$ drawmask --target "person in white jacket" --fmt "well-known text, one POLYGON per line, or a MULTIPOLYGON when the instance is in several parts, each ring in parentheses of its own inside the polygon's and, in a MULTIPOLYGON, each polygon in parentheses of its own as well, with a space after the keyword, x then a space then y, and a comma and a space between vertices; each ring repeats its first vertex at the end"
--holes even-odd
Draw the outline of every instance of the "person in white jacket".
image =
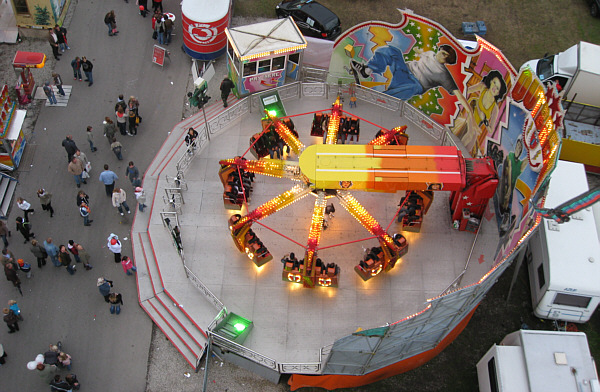
POLYGON ((117 208, 121 216, 124 216, 123 207, 127 212, 129 215, 131 212, 129 206, 127 205, 126 198, 126 192, 122 189, 118 187, 117 187, 113 190, 112 197, 112 202, 113 206, 117 208))
POLYGON ((111 233, 107 239, 107 246, 110 251, 113 252, 114 256, 115 263, 120 263, 121 261, 121 243, 119 240, 117 235, 113 233, 111 233))
POLYGON ((24 221, 29 221, 28 217, 28 213, 34 213, 34 209, 32 207, 31 209, 31 204, 29 203, 21 197, 17 197, 17 205, 20 209, 24 211, 24 221))

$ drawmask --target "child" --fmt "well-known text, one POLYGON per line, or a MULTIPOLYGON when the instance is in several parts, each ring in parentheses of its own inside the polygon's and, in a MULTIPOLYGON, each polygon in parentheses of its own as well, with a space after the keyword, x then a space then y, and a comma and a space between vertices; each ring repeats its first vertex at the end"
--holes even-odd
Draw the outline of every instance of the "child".
POLYGON ((71 368, 71 357, 70 355, 63 352, 60 352, 59 356, 58 357, 59 364, 63 367, 66 367, 70 372, 71 368))
POLYGON ((13 311, 14 314, 18 317, 20 321, 23 321, 23 317, 22 317, 20 309, 16 300, 10 300, 8 301, 9 309, 13 311))
POLYGON ((135 196, 137 201, 138 201, 139 211, 143 212, 145 207, 146 207, 145 203, 146 199, 145 193, 142 187, 136 187, 134 191, 135 196))
POLYGON ((128 257, 127 256, 123 256, 121 262, 124 271, 127 275, 131 275, 132 273, 131 271, 135 272, 138 270, 137 269, 133 264, 132 260, 128 257))

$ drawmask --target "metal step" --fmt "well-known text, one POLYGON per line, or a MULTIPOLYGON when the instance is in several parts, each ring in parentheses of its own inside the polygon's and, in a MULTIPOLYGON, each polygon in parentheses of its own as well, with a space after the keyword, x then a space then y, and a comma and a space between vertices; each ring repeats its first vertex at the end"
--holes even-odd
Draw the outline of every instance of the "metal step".
POLYGON ((2 176, 0 182, 0 217, 7 217, 14 194, 18 182, 17 180, 2 176))
MULTIPOLYGON (((138 260, 143 261, 145 265, 143 266, 146 270, 147 276, 149 276, 152 289, 152 293, 150 294, 145 291, 144 294, 147 298, 152 297, 156 294, 164 291, 164 286, 156 261, 153 249, 152 248, 149 236, 147 232, 137 233, 137 237, 135 243, 137 248, 137 243, 139 242, 141 250, 141 254, 136 254, 136 263, 141 264, 138 260)), ((145 275, 138 275, 138 280, 145 275)), ((140 291, 140 296, 141 300, 146 299, 142 297, 140 291)))
MULTIPOLYGON (((152 255, 148 256, 153 259, 148 260, 146 254, 151 252, 146 251, 140 237, 143 233, 137 233, 133 232, 131 240, 133 251, 133 258, 135 261, 137 270, 136 275, 139 300, 142 301, 146 300, 155 296, 154 287, 153 289, 151 274, 152 268, 147 265, 150 263, 155 266, 155 263, 152 255)), ((158 272, 155 267, 155 272, 158 273, 158 272)))
POLYGON ((166 310, 177 322, 180 327, 185 331, 185 335, 179 336, 194 347, 203 347, 208 343, 208 339, 203 330, 194 322, 191 319, 183 310, 182 306, 179 305, 170 294, 166 291, 157 295, 156 299, 161 302, 166 310), (190 339, 186 339, 187 336, 190 339), (189 342, 191 340, 194 342, 189 342))

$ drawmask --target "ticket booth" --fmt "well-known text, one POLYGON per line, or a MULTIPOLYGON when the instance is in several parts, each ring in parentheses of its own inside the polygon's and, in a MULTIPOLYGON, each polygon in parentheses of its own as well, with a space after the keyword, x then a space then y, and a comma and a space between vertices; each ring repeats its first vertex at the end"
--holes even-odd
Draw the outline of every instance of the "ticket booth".
POLYGON ((285 83, 286 77, 292 80, 297 80, 299 76, 299 69, 302 64, 302 54, 308 43, 292 19, 286 18, 226 29, 228 60, 227 64, 229 77, 235 84, 235 92, 238 97, 281 86, 285 83))
POLYGON ((26 142, 22 129, 27 111, 16 109, 16 104, 10 99, 8 91, 8 86, 4 85, 0 94, 0 170, 16 170, 20 162, 26 142))
POLYGON ((17 51, 13 61, 13 68, 17 76, 17 83, 15 87, 20 106, 27 104, 31 101, 35 88, 35 81, 30 68, 43 68, 46 60, 46 55, 43 53, 17 51))

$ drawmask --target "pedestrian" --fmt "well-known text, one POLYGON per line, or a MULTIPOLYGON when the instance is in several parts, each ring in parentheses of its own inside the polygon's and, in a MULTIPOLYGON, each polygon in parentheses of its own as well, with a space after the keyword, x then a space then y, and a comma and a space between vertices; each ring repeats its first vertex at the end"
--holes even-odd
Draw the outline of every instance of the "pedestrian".
POLYGON ((76 263, 81 263, 81 259, 80 259, 78 250, 77 246, 78 244, 73 241, 75 240, 69 240, 68 243, 67 247, 70 253, 71 252, 72 253, 75 259, 76 263))
POLYGON ((137 131, 139 114, 139 102, 134 96, 130 96, 127 106, 128 119, 129 125, 129 135, 132 136, 137 135, 137 131))
POLYGON ((196 149, 197 145, 198 132, 192 127, 190 127, 185 137, 185 142, 188 147, 188 152, 192 153, 193 151, 192 150, 196 149), (192 146, 191 150, 190 146, 192 146))
POLYGON ((161 45, 164 43, 164 19, 163 21, 164 16, 160 16, 160 17, 156 19, 156 22, 154 27, 154 31, 158 39, 158 44, 161 45))
POLYGON ((20 308, 16 300, 9 300, 8 303, 9 309, 12 310, 19 320, 19 321, 23 321, 23 317, 22 317, 20 308))
POLYGON ((163 11, 162 0, 153 0, 153 8, 155 12, 158 10, 160 10, 160 14, 161 13, 165 12, 163 11))
POLYGON ((7 263, 4 267, 5 277, 6 275, 7 280, 12 282, 13 286, 17 288, 21 295, 23 295, 20 287, 21 283, 20 279, 18 276, 17 272, 17 268, 14 267, 13 263, 7 263))
POLYGON ((111 144, 117 130, 115 125, 113 121, 108 117, 105 117, 104 126, 104 135, 108 140, 109 144, 111 144))
POLYGON ((53 206, 52 208, 51 201, 52 195, 51 193, 46 191, 44 188, 40 188, 37 192, 37 194, 41 204, 43 210, 51 212, 50 213, 50 217, 52 218, 54 213, 53 206))
POLYGON ((59 257, 62 266, 66 267, 67 272, 72 275, 76 272, 76 267, 75 265, 71 266, 72 259, 71 258, 69 254, 65 245, 60 245, 59 248, 59 257))
POLYGON ((51 382, 50 381, 51 392, 64 392, 62 391, 70 392, 71 390, 69 383, 62 379, 60 375, 56 374, 51 382))
POLYGON ((67 36, 67 29, 56 24, 54 29, 61 52, 65 52, 65 49, 70 50, 70 47, 68 46, 67 39, 66 34, 67 36))
POLYGON ((124 271, 127 275, 131 275, 132 273, 137 271, 137 269, 130 258, 124 255, 121 259, 121 264, 124 271))
POLYGON ((120 293, 112 293, 109 295, 110 313, 113 314, 119 315, 121 311, 121 305, 123 305, 122 296, 120 293))
POLYGON ((148 12, 148 9, 147 4, 148 0, 138 0, 139 10, 139 14, 143 17, 145 18, 148 12))
POLYGON ((127 108, 123 109, 123 108, 119 106, 116 112, 115 111, 116 120, 119 131, 121 135, 127 135, 127 128, 126 130, 127 122, 127 116, 126 112, 127 108))
POLYGON ((90 218, 91 209, 89 208, 88 204, 83 201, 79 203, 79 210, 80 214, 83 218, 84 224, 84 226, 90 226, 93 221, 90 218))
POLYGON ((123 94, 119 94, 118 99, 115 105, 115 112, 117 111, 120 106, 125 112, 127 105, 124 100, 124 96, 123 94))
POLYGON ((89 206, 90 205, 89 196, 82 190, 80 190, 77 194, 77 202, 76 200, 77 206, 80 206, 82 202, 86 202, 84 203, 89 206))
POLYGON ((53 264, 56 268, 61 266, 60 262, 58 258, 59 251, 58 247, 54 244, 52 238, 50 237, 44 241, 44 247, 53 264))
POLYGON ((3 219, 2 221, 0 218, 0 236, 2 239, 4 246, 4 248, 8 247, 9 243, 7 239, 7 238, 10 234, 10 232, 6 224, 3 219))
POLYGON ((145 193, 142 187, 136 187, 134 192, 136 199, 138 203, 138 207, 140 212, 144 212, 145 205, 146 199, 145 193))
POLYGON ((140 173, 136 166, 135 166, 133 161, 129 161, 127 169, 126 167, 126 175, 129 179, 133 187, 137 187, 137 186, 141 185, 141 181, 139 178, 140 173))
POLYGON ((86 131, 87 140, 90 146, 91 151, 93 152, 97 151, 97 149, 94 145, 94 136, 92 132, 93 128, 92 126, 87 126, 86 131))
POLYGON ((53 344, 49 345, 49 350, 44 353, 43 356, 44 359, 43 362, 46 365, 58 365, 59 363, 58 357, 60 352, 59 347, 56 345, 53 344))
POLYGON ((76 58, 72 60, 71 65, 73 70, 74 80, 80 79, 78 81, 82 81, 82 75, 81 70, 82 62, 80 58, 78 57, 74 57, 76 58))
POLYGON ((75 374, 67 374, 69 375, 65 376, 65 379, 69 384, 72 390, 79 390, 80 388, 80 384, 75 374))
POLYGON ((99 277, 97 281, 97 286, 101 295, 102 295, 107 303, 109 302, 110 289, 113 287, 113 282, 104 278, 105 277, 99 277))
POLYGON ((82 263, 84 264, 84 268, 87 270, 91 270, 93 268, 90 263, 91 256, 89 254, 81 244, 77 244, 77 249, 82 263))
POLYGON ((3 319, 4 321, 7 325, 9 329, 9 333, 13 333, 17 331, 19 331, 18 321, 19 321, 17 316, 15 315, 13 311, 7 308, 3 308, 3 312, 4 316, 3 319))
POLYGON ((113 207, 117 208, 121 216, 123 216, 124 215, 123 208, 126 210, 129 215, 131 212, 126 201, 126 192, 122 189, 118 187, 117 187, 113 190, 112 197, 112 201, 113 207))
POLYGON ((173 28, 173 23, 165 14, 164 19, 164 31, 165 29, 164 36, 164 43, 165 45, 169 45, 171 41, 172 34, 173 28))
POLYGON ((58 372, 58 369, 56 365, 46 365, 42 363, 38 363, 35 368, 39 371, 39 375, 48 385, 54 379, 54 375, 58 372))
POLYGON ((78 149, 77 149, 74 156, 81 161, 84 167, 85 174, 82 173, 82 177, 85 178, 89 178, 89 176, 91 169, 91 162, 89 162, 86 155, 78 149))
POLYGON ((61 367, 65 368, 70 371, 71 370, 72 358, 69 354, 66 353, 61 351, 58 357, 58 360, 61 367))
POLYGON ((1 259, 3 267, 7 264, 9 263, 13 265, 13 268, 17 269, 18 267, 15 256, 14 255, 11 251, 6 248, 2 250, 2 257, 1 259))
POLYGON ((106 194, 108 197, 112 197, 112 193, 114 189, 115 181, 118 180, 118 177, 113 171, 109 170, 109 165, 105 163, 104 167, 104 171, 100 174, 99 179, 99 181, 103 182, 105 186, 105 190, 106 194))
POLYGON ((32 277, 31 269, 31 265, 29 263, 25 263, 23 259, 18 259, 17 262, 18 265, 20 270, 23 271, 28 279, 32 277))
POLYGON ((20 217, 16 217, 16 228, 23 236, 25 240, 24 243, 30 242, 29 241, 30 237, 35 238, 35 234, 29 230, 32 228, 30 222, 20 217))
POLYGON ((46 260, 48 256, 48 254, 44 247, 39 244, 37 240, 33 239, 31 242, 30 250, 32 254, 36 257, 37 261, 38 268, 42 269, 42 266, 46 265, 46 260))
POLYGON ((94 85, 93 84, 93 77, 92 73, 93 65, 85 56, 82 56, 82 63, 81 61, 82 68, 86 76, 86 77, 85 81, 89 82, 88 86, 94 85))
POLYGON ((82 182, 85 184, 87 184, 86 180, 82 176, 85 168, 82 161, 80 160, 74 155, 71 159, 71 161, 68 166, 68 172, 74 176, 77 188, 80 188, 82 182))
POLYGON ((28 213, 34 214, 34 210, 35 209, 31 208, 31 204, 29 203, 21 197, 17 197, 17 205, 24 213, 24 220, 27 221, 28 219, 28 213))
POLYGON ((223 102, 223 106, 226 107, 228 106, 227 100, 229 95, 231 91, 235 86, 233 82, 228 78, 228 74, 227 76, 226 74, 220 86, 221 96, 223 102))
POLYGON ((66 95, 62 86, 63 84, 62 78, 61 77, 58 73, 54 72, 53 71, 52 76, 56 87, 57 87, 59 95, 64 96, 66 95))
POLYGON ((7 357, 7 354, 5 350, 4 349, 2 344, 0 344, 0 365, 4 365, 6 362, 5 358, 7 357))
POLYGON ((55 32, 52 28, 48 28, 48 39, 49 43, 51 46, 54 57, 58 62, 61 59, 58 57, 62 55, 59 53, 59 49, 58 38, 55 32))
POLYGON ((123 160, 122 151, 122 144, 115 138, 114 137, 110 147, 118 159, 119 160, 123 160))
POLYGON ((104 18, 104 23, 107 25, 108 29, 108 35, 111 36, 118 34, 118 32, 116 29, 116 16, 114 10, 112 10, 106 14, 104 18))
POLYGON ((57 101, 53 90, 51 84, 50 86, 50 82, 46 81, 43 87, 43 90, 49 101, 50 105, 57 104, 57 101))
POLYGON ((112 233, 108 236, 107 242, 107 246, 110 251, 113 252, 114 256, 114 262, 116 263, 120 263, 121 261, 121 249, 122 247, 117 235, 112 233))
POLYGON ((62 141, 62 145, 65 149, 68 155, 68 162, 70 163, 73 156, 78 149, 78 148, 73 140, 73 136, 71 135, 67 135, 65 139, 62 141))

